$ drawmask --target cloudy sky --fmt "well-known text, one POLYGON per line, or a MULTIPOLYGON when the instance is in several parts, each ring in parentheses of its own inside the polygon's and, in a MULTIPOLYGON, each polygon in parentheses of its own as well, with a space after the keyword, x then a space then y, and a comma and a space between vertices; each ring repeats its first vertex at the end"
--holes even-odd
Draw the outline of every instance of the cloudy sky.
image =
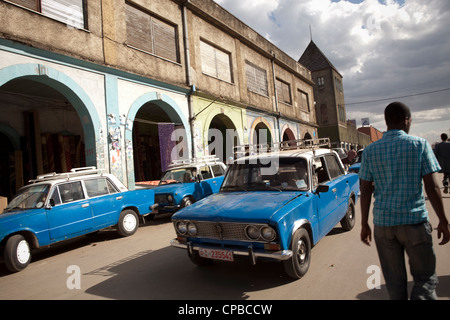
POLYGON ((440 133, 450 133, 450 1, 446 0, 292 0, 214 0, 220 5, 295 59, 298 60, 310 41, 310 25, 314 41, 344 77, 344 91, 347 109, 347 119, 357 119, 357 125, 361 126, 361 118, 370 118, 371 125, 382 131, 386 130, 382 111, 388 103, 397 100, 406 103, 413 111, 413 124, 410 133, 427 139, 432 143, 440 140, 440 133))

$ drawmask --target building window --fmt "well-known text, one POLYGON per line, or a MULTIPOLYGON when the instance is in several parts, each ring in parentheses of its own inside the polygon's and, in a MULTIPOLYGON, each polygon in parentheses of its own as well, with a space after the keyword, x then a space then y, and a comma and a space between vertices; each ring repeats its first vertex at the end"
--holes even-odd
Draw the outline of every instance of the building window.
POLYGON ((168 60, 172 61, 179 62, 179 58, 177 42, 177 31, 175 26, 159 19, 142 10, 139 9, 127 3, 126 6, 127 42, 128 45, 168 60))
POLYGON ((325 78, 323 77, 318 77, 317 80, 317 84, 319 88, 323 88, 325 85, 325 78))
POLYGON ((283 103, 292 105, 292 100, 291 95, 290 84, 281 80, 277 78, 276 81, 276 85, 277 95, 278 101, 283 103))
POLYGON ((309 103, 308 94, 300 90, 298 90, 298 104, 300 109, 307 112, 310 112, 310 108, 309 103))
POLYGON ((221 80, 226 81, 232 83, 233 81, 232 77, 231 64, 231 55, 228 53, 203 41, 200 41, 200 45, 202 65, 202 69, 203 73, 221 80))
POLYGON ((342 81, 336 77, 335 78, 335 86, 337 91, 339 92, 343 92, 342 81))
POLYGON ((265 70, 256 66, 248 61, 246 63, 246 68, 247 86, 248 90, 261 95, 268 96, 268 87, 267 74, 265 70))
POLYGON ((66 24, 69 26, 81 29, 85 29, 87 28, 85 16, 85 0, 8 0, 10 2, 34 11, 38 12, 46 16, 66 24))
POLYGON ((343 106, 339 104, 338 105, 339 121, 342 123, 346 123, 346 117, 345 110, 344 106, 343 106))

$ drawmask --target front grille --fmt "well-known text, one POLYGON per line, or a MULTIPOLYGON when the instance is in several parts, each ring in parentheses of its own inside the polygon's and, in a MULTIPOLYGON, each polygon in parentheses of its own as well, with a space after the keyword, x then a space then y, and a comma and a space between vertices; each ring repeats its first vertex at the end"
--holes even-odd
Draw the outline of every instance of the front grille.
POLYGON ((193 222, 196 224, 198 231, 197 237, 206 238, 218 239, 223 240, 248 240, 245 233, 245 228, 247 224, 228 223, 218 222, 200 222, 196 221, 198 222, 193 222))
POLYGON ((167 195, 165 194, 158 194, 156 195, 155 196, 155 203, 163 204, 164 203, 168 203, 167 199, 167 195))
MULTIPOLYGON (((266 224, 241 223, 227 222, 219 222, 197 221, 189 221, 196 225, 197 229, 197 234, 194 238, 202 238, 224 240, 246 241, 250 241, 245 232, 245 228, 250 225, 257 226, 266 226, 266 224)), ((174 226, 177 234, 180 234, 177 229, 176 223, 179 221, 174 221, 174 226)), ((267 241, 251 241, 254 242, 262 242, 267 243, 267 241)), ((191 238, 193 236, 187 235, 191 238)))

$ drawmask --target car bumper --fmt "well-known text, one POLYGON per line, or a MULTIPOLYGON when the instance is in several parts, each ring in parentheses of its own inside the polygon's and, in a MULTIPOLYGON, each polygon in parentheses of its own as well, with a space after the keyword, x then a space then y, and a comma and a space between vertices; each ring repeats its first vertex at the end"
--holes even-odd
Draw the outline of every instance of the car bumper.
MULTIPOLYGON (((290 259, 293 255, 292 250, 287 250, 259 252, 253 250, 253 248, 250 244, 247 249, 225 248, 225 250, 232 251, 233 255, 240 256, 248 256, 251 260, 254 265, 256 262, 256 258, 266 258, 274 260, 282 261, 290 259)), ((217 247, 209 247, 204 245, 192 244, 191 242, 185 243, 180 242, 176 238, 170 241, 171 246, 179 248, 186 249, 190 251, 194 250, 197 251, 202 248, 205 249, 217 249, 217 247)))

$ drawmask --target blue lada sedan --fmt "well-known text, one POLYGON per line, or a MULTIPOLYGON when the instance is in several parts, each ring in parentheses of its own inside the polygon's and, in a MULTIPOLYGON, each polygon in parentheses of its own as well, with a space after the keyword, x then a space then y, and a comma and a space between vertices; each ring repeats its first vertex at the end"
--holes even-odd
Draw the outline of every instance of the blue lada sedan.
POLYGON ((155 193, 155 200, 158 205, 158 210, 148 217, 153 218, 157 213, 173 213, 219 191, 223 181, 226 168, 225 164, 219 161, 213 156, 204 158, 181 160, 172 163, 168 170, 164 172, 158 186, 153 189, 155 193))
POLYGON ((40 176, 30 184, 20 189, 16 195, 0 215, 0 252, 3 256, 7 269, 12 272, 17 272, 26 268, 31 260, 31 249, 50 245, 61 241, 97 231, 114 225, 121 236, 129 236, 135 233, 139 225, 139 217, 150 213, 154 208, 154 190, 147 190, 129 191, 114 175, 105 174, 93 167, 73 169, 70 173, 59 174, 53 173, 40 176))
POLYGON ((187 249, 188 255, 195 264, 201 265, 216 260, 234 261, 237 256, 248 256, 254 264, 258 258, 267 258, 283 262, 285 270, 289 276, 298 279, 305 275, 309 267, 311 259, 311 248, 340 222, 343 230, 351 230, 355 223, 355 205, 359 192, 358 176, 354 174, 347 174, 338 155, 333 150, 313 147, 303 147, 305 142, 299 142, 299 147, 294 150, 291 143, 288 149, 272 153, 259 154, 238 159, 228 170, 220 192, 179 211, 172 218, 177 237, 171 241, 171 246, 187 249))

